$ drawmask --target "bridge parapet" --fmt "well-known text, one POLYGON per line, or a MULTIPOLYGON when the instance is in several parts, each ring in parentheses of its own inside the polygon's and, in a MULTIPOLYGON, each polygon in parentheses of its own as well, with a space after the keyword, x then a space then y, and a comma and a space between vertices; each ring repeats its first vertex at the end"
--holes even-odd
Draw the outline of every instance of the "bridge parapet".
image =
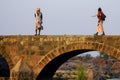
POLYGON ((8 44, 12 43, 10 44, 18 42, 19 43, 24 44, 25 43, 26 44, 32 42, 38 43, 37 44, 41 42, 41 43, 48 42, 60 42, 69 43, 74 42, 89 41, 93 41, 91 42, 95 41, 103 43, 107 43, 111 44, 111 42, 115 42, 115 44, 120 43, 120 36, 100 36, 86 35, 60 35, 62 36, 58 35, 52 35, 38 36, 28 36, 30 35, 22 36, 20 35, 16 36, 0 36, 0 44, 3 43, 10 43, 8 44))

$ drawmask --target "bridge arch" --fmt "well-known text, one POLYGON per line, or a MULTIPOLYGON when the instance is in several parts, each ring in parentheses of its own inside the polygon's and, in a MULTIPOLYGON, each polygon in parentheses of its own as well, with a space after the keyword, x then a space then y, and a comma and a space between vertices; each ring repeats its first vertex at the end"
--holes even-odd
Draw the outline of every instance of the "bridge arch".
POLYGON ((0 60, 3 60, 1 61, 2 63, 0 65, 0 69, 2 67, 6 67, 7 68, 7 72, 5 69, 2 69, 2 72, 4 72, 8 74, 4 74, 0 73, 0 77, 10 77, 10 69, 12 69, 13 65, 12 59, 11 58, 9 54, 7 53, 6 52, 5 47, 1 46, 0 47, 0 60), (4 64, 5 65, 2 64, 3 62, 4 64))
POLYGON ((6 61, 9 60, 5 58, 4 55, 0 55, 0 77, 10 77, 10 70, 9 63, 6 61))
POLYGON ((39 62, 35 67, 34 72, 39 73, 37 77, 37 80, 41 80, 48 79, 52 78, 57 69, 66 61, 72 57, 85 52, 92 51, 98 51, 103 52, 112 56, 119 60, 120 60, 120 50, 112 46, 107 45, 103 43, 95 42, 82 42, 78 43, 75 43, 67 45, 64 45, 60 47, 60 46, 56 48, 53 50, 52 50, 41 60, 39 62))

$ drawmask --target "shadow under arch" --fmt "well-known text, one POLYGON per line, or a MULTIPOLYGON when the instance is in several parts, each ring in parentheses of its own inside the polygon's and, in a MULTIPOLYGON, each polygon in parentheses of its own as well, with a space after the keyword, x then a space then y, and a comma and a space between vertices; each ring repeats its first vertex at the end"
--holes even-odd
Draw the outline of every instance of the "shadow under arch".
POLYGON ((10 77, 10 69, 8 64, 4 57, 1 55, 0 56, 0 77, 10 77))
POLYGON ((51 51, 41 60, 39 64, 43 65, 42 66, 41 68, 42 68, 39 74, 36 79, 37 80, 52 80, 52 78, 56 71, 60 66, 61 65, 65 62, 72 57, 77 55, 80 54, 91 51, 98 51, 103 52, 112 56, 119 60, 120 60, 120 50, 111 46, 107 45, 103 43, 93 42, 83 42, 81 43, 76 43, 65 46, 60 47, 55 49, 51 51), (45 63, 47 64, 40 64, 42 63, 46 62, 45 63), (51 55, 54 57, 49 57, 51 55), (50 58, 52 59, 47 59, 50 58))

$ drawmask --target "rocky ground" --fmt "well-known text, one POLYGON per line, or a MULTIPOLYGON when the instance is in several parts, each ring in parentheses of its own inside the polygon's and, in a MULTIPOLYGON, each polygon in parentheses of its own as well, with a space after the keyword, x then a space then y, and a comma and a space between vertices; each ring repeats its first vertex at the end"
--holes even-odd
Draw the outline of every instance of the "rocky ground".
POLYGON ((99 56, 97 57, 93 57, 90 55, 86 55, 81 57, 79 56, 77 56, 72 58, 67 61, 57 70, 55 76, 54 74, 54 78, 57 78, 57 80, 76 80, 77 72, 78 68, 80 65, 84 66, 85 70, 85 72, 92 71, 90 72, 87 74, 86 74, 87 78, 89 76, 88 74, 90 74, 92 72, 93 76, 92 75, 93 80, 99 80, 101 78, 102 80, 114 77, 118 77, 116 78, 120 77, 120 62, 113 58, 107 56, 106 58, 106 54, 104 57, 99 56))

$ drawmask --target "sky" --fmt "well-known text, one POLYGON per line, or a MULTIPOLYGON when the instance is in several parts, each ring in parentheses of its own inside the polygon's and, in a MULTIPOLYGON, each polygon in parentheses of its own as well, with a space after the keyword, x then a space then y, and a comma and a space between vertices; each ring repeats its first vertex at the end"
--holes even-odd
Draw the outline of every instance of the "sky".
POLYGON ((120 0, 0 0, 0 35, 34 35, 35 33, 35 19, 34 14, 36 10, 36 8, 40 8, 43 15, 43 24, 44 30, 41 31, 41 35, 83 35, 94 35, 92 34, 96 33, 97 25, 97 17, 91 17, 97 14, 97 11, 100 6, 107 17, 105 21, 104 22, 104 30, 107 36, 108 35, 119 35, 120 33, 120 9, 117 8, 120 8, 120 0))
POLYGON ((100 52, 98 51, 88 51, 90 52, 86 52, 82 54, 77 55, 80 56, 84 56, 88 54, 89 54, 93 57, 97 57, 100 56, 100 52))

